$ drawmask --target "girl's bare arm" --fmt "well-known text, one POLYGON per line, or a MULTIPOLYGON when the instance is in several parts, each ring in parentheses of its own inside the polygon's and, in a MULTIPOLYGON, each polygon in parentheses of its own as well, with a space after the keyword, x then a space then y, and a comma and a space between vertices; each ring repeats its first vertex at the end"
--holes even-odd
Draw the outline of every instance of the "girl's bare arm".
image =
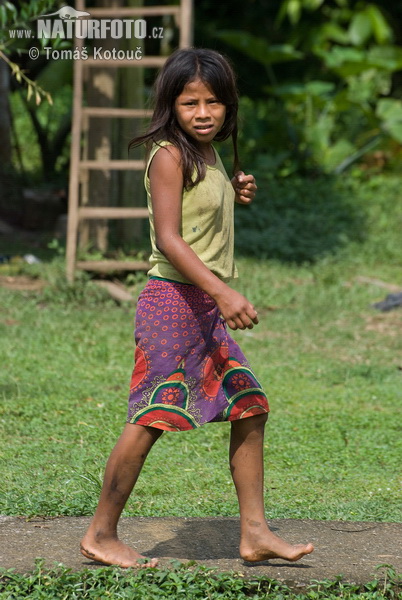
POLYGON ((153 209, 156 244, 161 253, 165 255, 174 268, 182 274, 185 279, 203 290, 215 300, 223 317, 231 329, 240 329, 251 328, 259 322, 253 305, 243 295, 232 289, 209 270, 180 235, 181 223, 181 209, 183 182, 179 151, 172 146, 159 149, 151 163, 149 171, 152 205, 153 209))

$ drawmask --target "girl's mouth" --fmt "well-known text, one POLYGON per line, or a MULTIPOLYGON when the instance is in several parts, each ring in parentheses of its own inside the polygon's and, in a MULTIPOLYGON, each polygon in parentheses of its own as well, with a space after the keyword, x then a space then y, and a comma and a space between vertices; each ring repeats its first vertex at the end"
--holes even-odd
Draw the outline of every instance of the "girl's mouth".
POLYGON ((205 124, 203 125, 199 125, 195 126, 195 130, 199 133, 207 133, 211 131, 213 127, 213 124, 205 124))

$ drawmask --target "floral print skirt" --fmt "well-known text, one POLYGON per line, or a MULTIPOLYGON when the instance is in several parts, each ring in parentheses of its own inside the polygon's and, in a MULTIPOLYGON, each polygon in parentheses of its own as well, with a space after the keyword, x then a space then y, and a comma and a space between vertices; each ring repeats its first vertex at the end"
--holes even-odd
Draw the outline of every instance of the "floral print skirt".
POLYGON ((214 300, 200 289, 192 285, 151 277, 139 297, 136 314, 135 337, 135 363, 131 381, 127 422, 172 431, 180 431, 194 429, 208 422, 233 421, 269 411, 267 398, 240 348, 227 332, 226 325, 214 300))

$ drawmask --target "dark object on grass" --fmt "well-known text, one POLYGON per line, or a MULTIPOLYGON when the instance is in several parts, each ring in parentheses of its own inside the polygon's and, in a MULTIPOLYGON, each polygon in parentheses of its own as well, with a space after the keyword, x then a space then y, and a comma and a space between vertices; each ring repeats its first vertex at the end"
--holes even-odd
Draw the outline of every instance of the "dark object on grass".
POLYGON ((371 305, 375 308, 384 312, 389 311, 402 306, 402 291, 397 293, 392 293, 386 296, 384 300, 371 305))

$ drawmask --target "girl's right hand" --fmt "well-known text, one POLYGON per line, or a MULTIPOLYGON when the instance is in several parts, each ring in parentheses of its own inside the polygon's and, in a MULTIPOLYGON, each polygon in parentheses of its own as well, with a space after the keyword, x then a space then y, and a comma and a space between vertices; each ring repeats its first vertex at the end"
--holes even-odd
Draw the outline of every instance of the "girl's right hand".
POLYGON ((252 304, 240 293, 228 287, 228 291, 221 297, 215 297, 215 299, 222 315, 228 326, 233 330, 239 329, 243 330, 247 328, 252 329, 254 324, 258 324, 258 317, 257 312, 252 304))

